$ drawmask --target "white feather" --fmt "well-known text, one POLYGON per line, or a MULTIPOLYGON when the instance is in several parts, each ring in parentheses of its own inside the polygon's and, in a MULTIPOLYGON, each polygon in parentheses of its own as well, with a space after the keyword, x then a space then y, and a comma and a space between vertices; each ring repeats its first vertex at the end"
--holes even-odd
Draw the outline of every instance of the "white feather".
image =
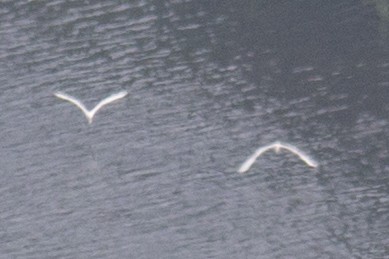
POLYGON ((84 113, 88 120, 89 124, 92 123, 93 118, 96 113, 100 109, 105 105, 122 98, 126 96, 129 93, 126 91, 122 91, 120 92, 112 95, 100 101, 92 110, 88 110, 85 106, 85 105, 75 98, 71 96, 61 92, 57 92, 53 94, 59 98, 70 102, 77 106, 84 113))

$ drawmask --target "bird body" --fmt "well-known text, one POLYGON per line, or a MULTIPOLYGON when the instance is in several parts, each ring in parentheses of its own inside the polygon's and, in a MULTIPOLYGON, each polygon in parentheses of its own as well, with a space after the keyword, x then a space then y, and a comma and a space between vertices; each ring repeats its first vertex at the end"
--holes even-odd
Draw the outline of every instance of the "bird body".
POLYGON ((98 112, 97 111, 105 105, 122 98, 126 96, 129 93, 126 91, 121 91, 121 92, 114 94, 110 95, 109 97, 105 98, 98 103, 92 110, 88 110, 83 103, 75 98, 67 94, 61 92, 57 92, 53 94, 59 98, 70 102, 77 106, 78 108, 82 110, 87 119, 89 124, 91 124, 93 120, 94 115, 98 112))
POLYGON ((267 151, 271 149, 274 149, 276 153, 279 153, 281 149, 284 149, 289 151, 293 153, 299 157, 301 159, 309 166, 315 168, 318 166, 318 163, 297 148, 289 144, 284 143, 280 143, 278 141, 263 147, 258 148, 240 167, 238 170, 239 173, 243 173, 247 172, 254 163, 259 156, 260 156, 267 151))

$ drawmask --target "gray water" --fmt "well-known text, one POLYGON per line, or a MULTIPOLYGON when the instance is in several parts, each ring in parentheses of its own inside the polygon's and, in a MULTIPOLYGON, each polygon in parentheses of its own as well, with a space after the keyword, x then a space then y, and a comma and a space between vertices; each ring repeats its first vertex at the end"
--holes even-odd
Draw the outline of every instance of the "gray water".
POLYGON ((386 30, 389 20, 383 11, 374 5, 377 1, 219 1, 178 0, 172 1, 33 1, 22 0, 0 2, 0 165, 0 258, 389 258, 389 126, 389 65, 386 30), (294 144, 316 159, 320 165, 317 169, 309 168, 291 154, 268 152, 257 161, 247 174, 237 174, 237 168, 257 148, 278 140, 294 144), (91 126, 76 107, 53 96, 54 91, 62 91, 77 97, 91 108, 104 97, 122 90, 130 92, 126 98, 106 106, 97 113, 91 126))

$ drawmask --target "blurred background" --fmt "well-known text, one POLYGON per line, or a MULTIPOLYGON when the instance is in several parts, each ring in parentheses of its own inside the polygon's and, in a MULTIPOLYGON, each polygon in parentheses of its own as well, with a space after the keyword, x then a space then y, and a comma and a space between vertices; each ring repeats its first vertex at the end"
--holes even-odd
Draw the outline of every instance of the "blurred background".
POLYGON ((52 1, 5 0, 0 2, 0 177, 0 258, 389 258, 389 117, 389 58, 389 3, 384 0, 313 1, 309 0, 277 1, 264 0, 230 1, 177 0, 89 1, 56 0, 52 1), (259 147, 277 140, 293 144, 317 160, 320 166, 314 169, 308 167, 292 154, 269 152, 260 157, 247 174, 237 174, 240 164, 259 147), (53 96, 54 91, 61 91, 78 98, 92 109, 102 98, 122 90, 130 92, 126 98, 106 106, 97 113, 91 126, 78 108, 53 96))

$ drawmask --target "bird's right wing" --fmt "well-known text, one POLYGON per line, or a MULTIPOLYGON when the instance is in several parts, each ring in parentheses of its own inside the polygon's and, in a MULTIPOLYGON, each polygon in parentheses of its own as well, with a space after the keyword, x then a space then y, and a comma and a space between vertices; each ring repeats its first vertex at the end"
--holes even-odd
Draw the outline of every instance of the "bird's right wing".
POLYGON ((302 151, 295 147, 291 145, 285 143, 281 143, 283 144, 280 144, 280 147, 289 151, 293 153, 299 157, 301 159, 309 166, 314 168, 318 167, 318 163, 302 151))
POLYGON ((53 94, 59 98, 67 101, 74 104, 75 105, 83 111, 85 115, 89 114, 89 112, 85 106, 79 101, 73 97, 64 93, 60 92, 57 92, 53 94))
POLYGON ((91 111, 92 116, 102 107, 105 105, 110 103, 114 101, 122 98, 126 96, 129 93, 126 91, 121 91, 121 92, 114 94, 104 99, 97 104, 91 111))

